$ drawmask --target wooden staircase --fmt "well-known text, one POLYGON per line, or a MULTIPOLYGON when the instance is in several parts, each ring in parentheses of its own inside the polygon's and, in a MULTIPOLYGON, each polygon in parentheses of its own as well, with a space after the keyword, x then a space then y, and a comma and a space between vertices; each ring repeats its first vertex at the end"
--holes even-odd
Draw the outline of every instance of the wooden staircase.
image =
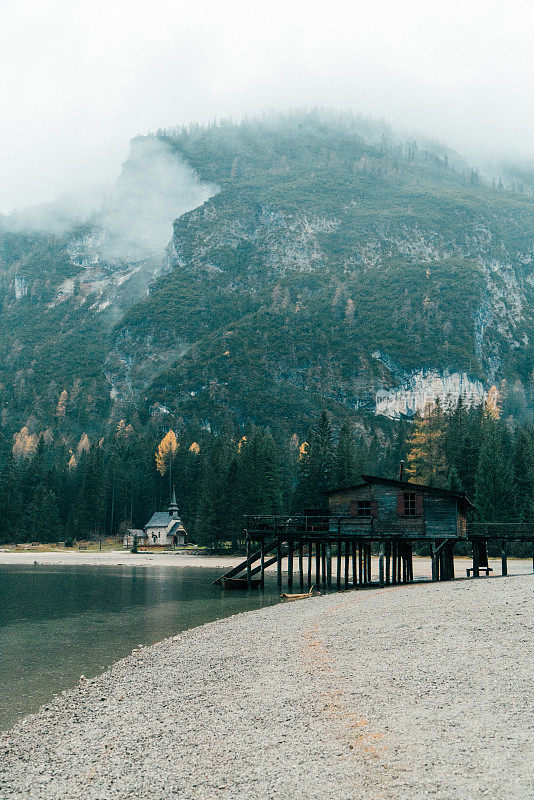
POLYGON ((269 566, 277 562, 279 558, 283 558, 287 556, 289 552, 289 547, 284 543, 281 548, 280 552, 265 558, 266 554, 274 548, 278 548, 278 539, 273 539, 264 543, 263 548, 252 553, 236 566, 229 570, 217 579, 213 583, 224 588, 243 588, 243 583, 248 581, 247 574, 251 577, 258 574, 262 571, 262 565, 261 560, 263 554, 263 570, 269 566), (252 564, 260 562, 253 567, 252 564), (232 586, 232 581, 236 582, 232 586), (250 571, 247 572, 250 565, 250 571))

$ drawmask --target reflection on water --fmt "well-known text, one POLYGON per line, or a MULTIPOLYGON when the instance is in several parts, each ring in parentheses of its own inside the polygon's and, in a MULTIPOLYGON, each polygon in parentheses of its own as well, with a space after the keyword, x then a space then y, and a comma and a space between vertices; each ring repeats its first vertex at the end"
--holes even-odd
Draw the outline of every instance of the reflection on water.
POLYGON ((272 576, 266 579, 266 592, 225 592, 211 584, 222 570, 167 566, 39 566, 0 565, 0 730, 7 728, 24 715, 33 712, 54 695, 75 684, 81 675, 94 676, 118 659, 127 655, 139 644, 151 644, 185 629, 237 613, 277 602, 278 598, 272 576))

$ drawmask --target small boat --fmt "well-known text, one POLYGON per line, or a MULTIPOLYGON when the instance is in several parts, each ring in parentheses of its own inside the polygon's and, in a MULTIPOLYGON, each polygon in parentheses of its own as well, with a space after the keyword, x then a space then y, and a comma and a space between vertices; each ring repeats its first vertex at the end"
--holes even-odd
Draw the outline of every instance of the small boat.
MULTIPOLYGON (((294 600, 308 598, 313 596, 314 587, 312 586, 308 593, 298 593, 294 594, 284 593, 281 595, 282 599, 290 600, 294 600)), ((316 592, 315 594, 317 595, 320 593, 316 592)))
MULTIPOLYGON (((247 577, 243 578, 239 577, 237 578, 221 578, 221 585, 224 589, 243 590, 247 590, 248 588, 247 577)), ((260 579, 252 579, 249 587, 254 589, 259 588, 260 584, 260 579)))

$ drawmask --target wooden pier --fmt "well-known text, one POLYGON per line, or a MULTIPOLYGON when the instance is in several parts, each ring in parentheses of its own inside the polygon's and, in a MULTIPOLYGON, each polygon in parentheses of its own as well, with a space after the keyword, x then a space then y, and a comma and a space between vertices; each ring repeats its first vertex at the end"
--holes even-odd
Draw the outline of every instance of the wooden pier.
POLYGON ((487 542, 500 543, 501 575, 507 575, 508 544, 513 541, 534 542, 534 525, 473 524, 468 526, 466 536, 459 538, 427 539, 407 539, 398 535, 358 531, 343 518, 318 517, 248 516, 246 520, 245 536, 247 544, 247 558, 216 581, 221 585, 240 576, 239 589, 246 585, 264 587, 266 567, 277 564, 277 590, 306 592, 313 586, 323 591, 406 584, 413 582, 413 550, 424 544, 430 545, 430 552, 432 581, 454 580, 454 545, 459 541, 469 541, 472 551, 472 566, 466 572, 474 577, 492 572, 488 565, 487 542), (371 555, 379 556, 377 574, 371 574, 371 555), (284 588, 283 559, 287 559, 286 584, 284 588), (253 542, 259 542, 259 547, 253 548, 253 542), (259 583, 252 579, 259 575, 259 583))
POLYGON ((467 523, 467 512, 473 504, 461 493, 407 482, 362 475, 362 484, 329 492, 330 513, 302 515, 250 515, 245 517, 244 526, 247 555, 243 562, 217 579, 220 586, 237 577, 240 585, 253 586, 252 576, 259 574, 258 587, 264 588, 265 568, 276 563, 278 591, 283 591, 282 560, 287 557, 287 593, 310 591, 312 584, 323 591, 405 584, 413 581, 413 549, 424 544, 430 551, 432 581, 454 580, 454 547, 457 542, 470 542, 474 562, 466 574, 475 577, 492 572, 488 564, 487 542, 500 542, 501 573, 507 575, 508 543, 512 541, 534 542, 534 524, 467 523), (372 553, 378 556, 378 575, 372 575, 372 553))

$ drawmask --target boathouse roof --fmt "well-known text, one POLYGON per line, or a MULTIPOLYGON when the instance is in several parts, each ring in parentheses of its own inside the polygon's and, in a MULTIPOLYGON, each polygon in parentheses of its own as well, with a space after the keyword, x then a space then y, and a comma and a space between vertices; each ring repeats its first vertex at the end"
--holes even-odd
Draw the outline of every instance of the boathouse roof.
POLYGON ((469 506, 474 507, 472 503, 465 493, 457 491, 412 482, 367 475, 360 475, 363 482, 346 487, 343 487, 324 492, 328 495, 335 494, 346 491, 352 491, 361 488, 367 484, 377 483, 391 486, 402 489, 404 491, 425 492, 434 494, 444 497, 451 497, 464 502, 469 506))

